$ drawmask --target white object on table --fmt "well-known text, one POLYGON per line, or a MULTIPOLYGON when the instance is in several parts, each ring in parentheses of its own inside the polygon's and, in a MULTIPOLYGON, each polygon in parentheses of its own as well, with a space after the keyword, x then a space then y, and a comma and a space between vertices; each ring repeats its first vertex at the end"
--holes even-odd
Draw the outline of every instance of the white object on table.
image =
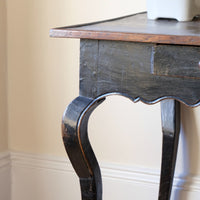
POLYGON ((179 21, 189 21, 193 19, 196 15, 200 14, 200 0, 147 0, 147 14, 149 19, 153 19, 154 20, 160 18, 170 18, 175 19, 179 21))

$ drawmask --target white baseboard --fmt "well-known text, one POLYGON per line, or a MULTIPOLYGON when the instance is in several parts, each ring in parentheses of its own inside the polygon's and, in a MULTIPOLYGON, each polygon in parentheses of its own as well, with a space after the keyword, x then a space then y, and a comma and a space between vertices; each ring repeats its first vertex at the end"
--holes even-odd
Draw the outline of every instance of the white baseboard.
POLYGON ((11 200, 11 181, 10 174, 11 176, 10 163, 10 156, 9 152, 2 152, 4 153, 0 153, 0 199, 3 200, 11 200))
MULTIPOLYGON (((12 152, 11 154, 12 172, 12 200, 81 200, 80 194, 79 181, 67 158, 63 158, 48 156, 35 155, 12 152)), ((105 164, 101 164, 101 168, 103 180, 103 200, 122 200, 120 199, 130 200, 134 199, 139 200, 152 200, 157 199, 159 183, 159 171, 151 169, 147 169, 139 167, 130 166, 126 166, 115 164, 103 163, 105 164)), ((200 177, 194 176, 181 177, 176 175, 174 180, 173 191, 171 200, 199 200, 200 194, 200 177)))

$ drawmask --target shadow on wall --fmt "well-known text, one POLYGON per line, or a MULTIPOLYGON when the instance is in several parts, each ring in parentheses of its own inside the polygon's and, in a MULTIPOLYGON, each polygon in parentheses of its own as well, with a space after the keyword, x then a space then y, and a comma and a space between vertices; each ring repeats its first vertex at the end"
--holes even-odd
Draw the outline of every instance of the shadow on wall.
POLYGON ((177 159, 177 165, 182 165, 179 167, 177 166, 181 172, 179 176, 183 178, 182 186, 183 190, 177 189, 175 192, 175 199, 183 199, 181 200, 191 199, 191 197, 189 197, 189 193, 185 192, 183 188, 191 188, 194 183, 195 185, 193 177, 198 176, 199 172, 199 141, 198 126, 197 119, 195 116, 195 112, 197 108, 190 108, 184 105, 182 105, 181 110, 181 131, 180 140, 179 145, 180 143, 179 149, 178 156, 181 160, 180 164, 177 159))

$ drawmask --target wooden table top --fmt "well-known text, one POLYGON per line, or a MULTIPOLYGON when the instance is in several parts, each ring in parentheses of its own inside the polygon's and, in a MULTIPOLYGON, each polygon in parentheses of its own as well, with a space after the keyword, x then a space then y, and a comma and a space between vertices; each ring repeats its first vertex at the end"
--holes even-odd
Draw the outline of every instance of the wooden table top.
POLYGON ((179 22, 175 20, 166 19, 152 20, 148 20, 146 12, 132 15, 115 19, 104 21, 92 23, 66 27, 56 28, 50 30, 50 36, 60 38, 76 38, 87 39, 110 40, 123 41, 140 42, 153 43, 168 44, 191 45, 195 45, 200 46, 200 17, 196 17, 193 21, 187 22, 179 22))

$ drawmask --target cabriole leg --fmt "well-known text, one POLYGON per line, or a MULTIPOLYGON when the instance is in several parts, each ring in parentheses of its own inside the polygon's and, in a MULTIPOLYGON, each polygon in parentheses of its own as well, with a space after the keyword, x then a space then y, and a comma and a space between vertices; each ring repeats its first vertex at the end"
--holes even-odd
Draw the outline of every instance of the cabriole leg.
POLYGON ((180 126, 180 103, 175 100, 165 100, 161 102, 161 114, 162 126, 163 138, 162 157, 161 174, 160 183, 159 196, 159 200, 170 200, 171 191, 173 182, 174 173, 176 161, 177 151, 179 138, 180 126))
POLYGON ((63 139, 66 150, 70 160, 79 178, 81 187, 82 200, 102 200, 102 183, 100 169, 94 153, 90 144, 87 131, 88 121, 89 117, 92 112, 104 99, 95 100, 85 97, 80 96, 75 99, 67 108, 63 116, 62 127, 63 139))

